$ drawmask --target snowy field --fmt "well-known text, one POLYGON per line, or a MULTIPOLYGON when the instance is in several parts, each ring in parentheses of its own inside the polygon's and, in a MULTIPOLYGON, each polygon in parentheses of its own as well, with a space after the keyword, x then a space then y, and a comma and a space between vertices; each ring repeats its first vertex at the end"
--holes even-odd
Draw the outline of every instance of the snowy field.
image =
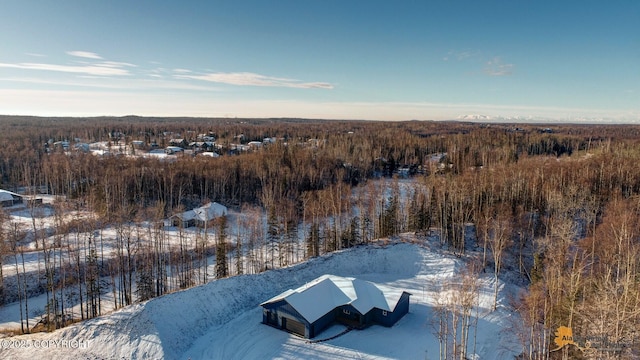
MULTIPOLYGON (((402 243, 388 246, 376 245, 359 247, 324 256, 294 266, 253 275, 244 275, 216 281, 187 290, 167 295, 49 333, 42 333, 2 339, 1 358, 22 359, 44 358, 51 359, 323 359, 437 359, 439 344, 434 329, 437 286, 450 281, 458 281, 465 262, 434 247, 402 243), (375 325, 363 330, 354 330, 330 341, 314 343, 274 328, 261 324, 262 314, 260 303, 288 289, 296 288, 323 274, 354 277, 411 292, 409 313, 391 328, 375 325)), ((520 347, 511 328, 516 321, 507 301, 517 289, 502 284, 497 311, 490 311, 493 304, 493 275, 487 273, 480 277, 480 303, 477 338, 472 331, 468 354, 471 359, 510 359, 519 352, 520 347)), ((326 338, 345 329, 340 325, 335 325, 320 334, 317 338, 326 338)))

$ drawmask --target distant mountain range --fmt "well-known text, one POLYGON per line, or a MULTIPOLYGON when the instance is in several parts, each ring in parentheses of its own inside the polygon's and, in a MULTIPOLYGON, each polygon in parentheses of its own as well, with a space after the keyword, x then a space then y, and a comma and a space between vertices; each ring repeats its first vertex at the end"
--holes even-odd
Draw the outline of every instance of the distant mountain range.
POLYGON ((640 120, 632 118, 593 117, 574 117, 554 118, 534 116, 498 116, 479 114, 465 114, 457 117, 456 120, 462 121, 485 122, 492 122, 499 123, 503 122, 512 123, 571 123, 594 124, 639 124, 640 120))

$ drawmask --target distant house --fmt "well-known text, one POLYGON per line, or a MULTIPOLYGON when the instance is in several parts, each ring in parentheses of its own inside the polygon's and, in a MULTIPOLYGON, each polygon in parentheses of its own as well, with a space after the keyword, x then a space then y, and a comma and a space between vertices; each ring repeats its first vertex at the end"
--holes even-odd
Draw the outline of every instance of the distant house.
POLYGON ((132 140, 131 143, 132 147, 137 148, 135 149, 140 149, 144 148, 145 142, 141 140, 132 140))
POLYGON ((170 155, 184 152, 184 148, 176 146, 169 146, 165 148, 165 153, 170 155))
POLYGON ((214 148, 214 144, 213 142, 203 141, 195 141, 197 142, 193 142, 189 143, 189 147, 194 150, 197 151, 210 151, 214 148))
POLYGON ((210 133, 208 134, 204 133, 202 134, 198 134, 197 137, 198 140, 208 142, 214 142, 216 139, 214 135, 210 133))
POLYGON ((70 145, 68 141, 58 141, 53 143, 53 147, 56 149, 62 149, 66 151, 69 147, 70 145))
POLYGON ((23 198, 21 195, 5 190, 0 189, 0 206, 5 207, 9 207, 14 205, 23 203, 23 198))
POLYGON ((189 144, 185 139, 181 138, 173 138, 169 140, 169 144, 172 146, 176 147, 187 148, 189 144))
POLYGON ((260 304, 263 308, 263 323, 298 335, 307 338, 313 338, 336 321, 351 327, 361 329, 376 323, 390 328, 403 316, 408 313, 410 293, 370 282, 349 277, 342 277, 330 275, 324 275, 294 290, 288 290, 279 295, 260 304))
POLYGON ((215 219, 221 216, 226 215, 228 211, 227 207, 216 202, 213 202, 201 207, 178 214, 174 215, 169 219, 172 226, 177 226, 185 228, 192 227, 198 227, 202 228, 211 227, 215 219))
POLYGON ((239 152, 245 152, 250 150, 251 149, 249 145, 237 144, 231 144, 230 146, 230 150, 235 150, 239 152))
POLYGON ((74 149, 77 151, 86 153, 90 152, 90 145, 86 143, 77 143, 74 145, 74 149))
POLYGON ((220 155, 214 152, 206 152, 206 151, 198 154, 198 155, 203 156, 211 157, 215 158, 220 157, 220 155))

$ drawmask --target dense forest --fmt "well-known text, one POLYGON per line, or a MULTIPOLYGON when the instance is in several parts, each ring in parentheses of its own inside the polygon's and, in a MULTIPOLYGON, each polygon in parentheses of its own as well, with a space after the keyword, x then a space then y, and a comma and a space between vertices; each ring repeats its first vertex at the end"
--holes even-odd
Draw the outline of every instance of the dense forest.
POLYGON ((0 304, 27 300, 30 295, 46 293, 51 305, 46 308, 49 330, 64 325, 67 319, 61 287, 76 287, 83 308, 77 318, 92 318, 102 313, 100 293, 113 291, 116 308, 208 281, 201 263, 214 254, 216 278, 263 271, 407 232, 423 236, 438 234, 442 247, 464 259, 472 249, 480 265, 476 271, 491 272, 498 279, 508 270, 524 290, 512 304, 523 320, 515 328, 522 342, 522 359, 589 358, 596 353, 565 349, 555 352, 554 333, 561 325, 583 334, 606 334, 612 343, 625 345, 614 355, 624 356, 638 350, 640 325, 640 127, 627 125, 496 124, 410 121, 404 122, 330 121, 291 119, 212 119, 190 118, 51 118, 0 116, 0 188, 25 194, 46 194, 60 196, 53 206, 55 229, 46 231, 35 219, 29 230, 12 226, 5 210, 0 238, 1 265, 14 260, 16 271, 0 276, 0 304), (223 216, 213 226, 214 238, 202 231, 195 242, 169 246, 159 223, 173 214, 199 206, 213 200, 244 216, 242 227, 230 228, 223 216), (193 146, 173 160, 140 156, 153 148, 164 149, 175 137, 195 145, 203 134, 215 140, 215 157, 199 156, 193 146), (43 252, 46 266, 38 272, 38 287, 28 283, 18 263, 28 250, 43 252), (117 255, 108 259, 102 256, 99 229, 116 229, 117 255), (72 144, 99 142, 123 151, 99 155, 74 148, 72 144), (264 145, 239 150, 238 146, 258 141, 264 145), (54 145, 62 140, 71 144, 68 148, 54 145), (133 141, 142 141, 142 147, 134 148, 133 141))

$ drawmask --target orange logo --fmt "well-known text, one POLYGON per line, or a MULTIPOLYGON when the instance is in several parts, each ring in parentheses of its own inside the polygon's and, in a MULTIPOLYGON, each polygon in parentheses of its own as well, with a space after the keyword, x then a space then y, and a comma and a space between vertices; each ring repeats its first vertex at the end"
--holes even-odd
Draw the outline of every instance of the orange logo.
POLYGON ((549 351, 557 351, 568 345, 574 345, 578 350, 583 351, 590 349, 595 349, 601 351, 621 351, 631 345, 624 342, 613 343, 609 341, 606 335, 585 337, 577 336, 574 337, 572 328, 564 326, 560 326, 555 333, 554 342, 558 347, 549 351))
POLYGON ((556 336, 554 340, 555 344, 559 347, 555 350, 557 350, 565 346, 570 344, 575 346, 579 346, 574 342, 573 337, 572 328, 562 326, 557 329, 555 334, 556 336))

